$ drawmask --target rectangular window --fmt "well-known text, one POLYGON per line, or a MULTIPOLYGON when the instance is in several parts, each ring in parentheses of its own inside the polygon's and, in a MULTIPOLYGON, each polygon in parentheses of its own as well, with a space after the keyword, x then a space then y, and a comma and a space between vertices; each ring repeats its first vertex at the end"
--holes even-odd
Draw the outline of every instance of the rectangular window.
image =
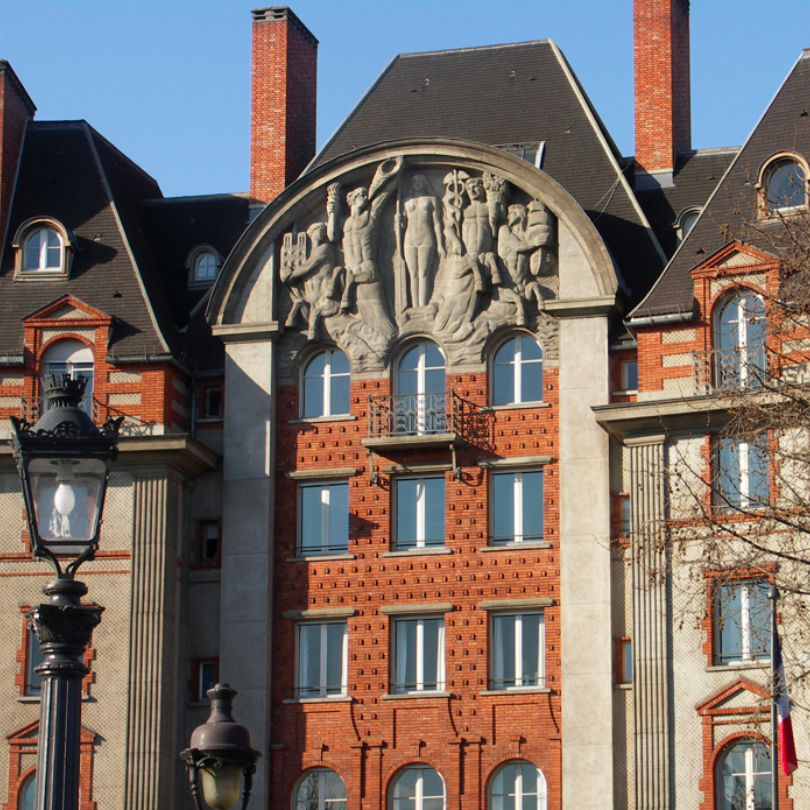
POLYGON ((198 659, 194 660, 193 665, 194 672, 192 682, 193 686, 192 691, 192 700, 199 702, 208 701, 207 691, 214 687, 218 680, 219 674, 219 662, 217 658, 211 658, 209 659, 198 659))
POLYGON ((492 543, 496 545, 515 542, 542 541, 544 536, 543 513, 543 473, 539 471, 492 473, 492 495, 490 503, 490 509, 492 516, 492 543))
POLYGON ((348 548, 349 520, 348 509, 348 484, 344 482, 331 484, 311 484, 301 485, 299 489, 300 517, 299 552, 302 556, 345 552, 348 548))
POLYGON ((724 510, 755 509, 769 503, 769 457, 766 437, 762 436, 750 442, 732 438, 721 438, 716 441, 716 459, 718 472, 716 484, 716 501, 719 509, 724 510))
POLYGON ((621 371, 622 373, 622 389, 626 391, 636 391, 638 387, 638 366, 637 361, 628 361, 622 363, 621 371))
POLYGON ((765 580, 750 579, 716 586, 715 595, 715 664, 722 665, 768 659, 770 653, 770 604, 768 598, 769 583, 765 580))
POLYGON ((39 696, 41 693, 41 679, 39 674, 34 670, 45 661, 41 651, 39 642, 34 632, 29 630, 27 637, 25 683, 24 694, 27 696, 39 696))
POLYGON ((205 563, 215 563, 219 561, 220 557, 220 544, 221 528, 219 520, 208 520, 201 521, 199 526, 200 536, 199 561, 205 563))
POLYGON ((347 654, 348 646, 347 623, 343 622, 311 623, 298 625, 298 678, 297 697, 307 698, 330 697, 345 695, 347 691, 347 654))
POLYGON ((221 419, 223 416, 223 390, 222 386, 209 386, 204 389, 203 417, 207 419, 221 419))
POLYGON ((394 677, 391 687, 393 693, 403 693, 427 691, 443 691, 445 686, 444 644, 444 618, 431 617, 398 619, 394 621, 394 677))
POLYGON ((544 686, 544 616, 542 611, 509 614, 503 613, 494 614, 491 619, 491 670, 490 689, 497 690, 544 686))
POLYGON ((616 682, 620 684, 631 684, 633 680, 633 670, 632 647, 631 639, 627 638, 620 638, 616 640, 616 659, 615 664, 616 682))
POLYGON ((440 547, 444 545, 445 537, 445 479, 442 477, 397 479, 395 483, 396 539, 396 549, 410 549, 426 547, 440 547))

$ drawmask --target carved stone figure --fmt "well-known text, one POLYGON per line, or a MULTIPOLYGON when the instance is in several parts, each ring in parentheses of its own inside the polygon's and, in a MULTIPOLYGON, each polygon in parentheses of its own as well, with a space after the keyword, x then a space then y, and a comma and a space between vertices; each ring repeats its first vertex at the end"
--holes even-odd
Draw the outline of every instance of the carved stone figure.
POLYGON ((538 306, 542 306, 542 296, 539 285, 532 277, 530 270, 530 258, 539 247, 540 237, 536 235, 533 239, 526 230, 528 212, 526 206, 518 204, 509 205, 507 223, 500 227, 498 235, 498 252, 506 267, 512 285, 502 290, 502 299, 513 301, 516 308, 516 324, 521 325, 526 324, 525 301, 534 298, 538 306))
POLYGON ((454 170, 446 175, 443 181, 446 189, 443 199, 443 217, 444 233, 448 254, 459 256, 465 251, 461 239, 461 212, 464 201, 463 197, 465 188, 464 182, 470 177, 465 171, 454 170))
POLYGON ((338 265, 335 249, 327 238, 328 225, 324 223, 315 223, 309 227, 306 233, 312 245, 311 253, 306 257, 306 239, 299 235, 298 244, 293 248, 291 235, 287 236, 282 252, 281 281, 289 287, 293 302, 293 306, 285 322, 285 326, 292 326, 300 312, 307 312, 307 338, 311 340, 316 337, 318 324, 321 319, 337 314, 339 305, 336 295, 338 282, 343 270, 338 265))
POLYGON ((343 249, 347 278, 341 305, 343 312, 351 308, 351 296, 355 297, 355 303, 359 316, 374 329, 388 337, 396 336, 396 329, 388 313, 382 281, 376 262, 379 217, 384 203, 390 194, 390 190, 380 191, 371 200, 365 187, 360 187, 345 195, 351 212, 343 227, 343 249))
POLYGON ((398 312, 408 307, 407 291, 410 292, 410 307, 423 307, 428 304, 432 290, 433 277, 437 254, 444 259, 446 255, 442 235, 442 226, 438 199, 430 192, 425 175, 417 174, 411 179, 411 194, 403 201, 398 199, 396 220, 398 257, 404 257, 409 282, 406 287, 404 278, 398 278, 398 312))
POLYGON ((556 220, 543 203, 538 200, 532 200, 528 207, 528 219, 527 230, 529 238, 540 247, 531 257, 531 270, 533 276, 540 277, 548 275, 556 268, 556 220))

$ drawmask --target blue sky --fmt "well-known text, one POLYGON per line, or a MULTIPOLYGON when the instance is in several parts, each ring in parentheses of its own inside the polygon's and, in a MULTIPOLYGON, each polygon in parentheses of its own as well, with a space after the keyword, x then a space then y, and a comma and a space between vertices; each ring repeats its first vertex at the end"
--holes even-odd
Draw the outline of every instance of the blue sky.
MULTIPOLYGON (((248 190, 250 55, 250 10, 261 4, 244 0, 51 0, 46 4, 25 0, 0 0, 0 58, 8 60, 36 103, 38 120, 84 119, 158 180, 167 197, 248 190)), ((561 47, 623 154, 633 153, 632 66, 632 0, 514 0, 496 3, 474 0, 297 0, 289 5, 319 39, 318 145, 325 141, 394 55, 401 53, 551 38, 561 47)), ((692 0, 691 16, 693 145, 698 148, 738 145, 744 140, 804 47, 810 47, 810 2, 799 0, 692 0)))

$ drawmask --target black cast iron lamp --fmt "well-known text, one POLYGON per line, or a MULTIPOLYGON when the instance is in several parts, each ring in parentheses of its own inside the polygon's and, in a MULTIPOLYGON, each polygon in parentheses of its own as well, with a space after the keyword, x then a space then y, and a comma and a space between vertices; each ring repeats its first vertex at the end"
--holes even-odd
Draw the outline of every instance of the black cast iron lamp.
POLYGON ((12 442, 21 477, 34 557, 49 560, 55 568, 59 577, 63 575, 58 558, 77 557, 68 567, 70 574, 97 549, 99 527, 110 466, 116 456, 117 433, 122 419, 110 420, 101 428, 97 427, 86 412, 79 407, 86 385, 84 377, 74 380, 65 375, 51 375, 46 381, 45 397, 47 410, 34 426, 12 417, 14 432, 12 442))
POLYGON ((82 680, 88 671, 82 657, 104 610, 102 606, 82 604, 81 598, 87 594, 87 587, 74 579, 77 568, 92 557, 98 545, 98 535, 110 465, 117 456, 117 435, 123 419, 110 420, 100 429, 80 406, 87 382, 83 378, 73 380, 66 374, 49 376, 44 380, 46 411, 34 425, 13 417, 12 447, 21 477, 33 558, 49 560, 57 576, 42 589, 50 599, 26 612, 27 621, 39 641, 44 662, 36 668, 42 680, 36 780, 35 810, 79 810, 79 778, 82 680))
POLYGON ((211 713, 207 722, 194 730, 191 736, 190 747, 179 755, 185 761, 191 790, 197 810, 203 810, 200 801, 200 781, 204 801, 213 810, 228 810, 235 805, 239 798, 240 784, 244 776, 244 786, 242 798, 242 810, 246 810, 252 787, 252 778, 261 753, 253 748, 249 730, 234 720, 232 710, 232 702, 237 692, 226 683, 219 683, 207 692, 211 705, 211 713))

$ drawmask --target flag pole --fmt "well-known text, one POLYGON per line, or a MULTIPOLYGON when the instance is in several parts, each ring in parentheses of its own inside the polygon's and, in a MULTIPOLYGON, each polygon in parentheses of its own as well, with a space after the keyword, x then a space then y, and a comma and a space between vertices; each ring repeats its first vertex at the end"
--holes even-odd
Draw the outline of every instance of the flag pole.
POLYGON ((771 810, 779 810, 778 781, 778 738, 777 705, 778 695, 776 651, 777 647, 776 637, 777 631, 777 613, 776 606, 779 593, 776 584, 771 584, 768 593, 768 597, 771 602, 771 620, 770 641, 771 663, 771 777, 772 781, 771 792, 771 810))

